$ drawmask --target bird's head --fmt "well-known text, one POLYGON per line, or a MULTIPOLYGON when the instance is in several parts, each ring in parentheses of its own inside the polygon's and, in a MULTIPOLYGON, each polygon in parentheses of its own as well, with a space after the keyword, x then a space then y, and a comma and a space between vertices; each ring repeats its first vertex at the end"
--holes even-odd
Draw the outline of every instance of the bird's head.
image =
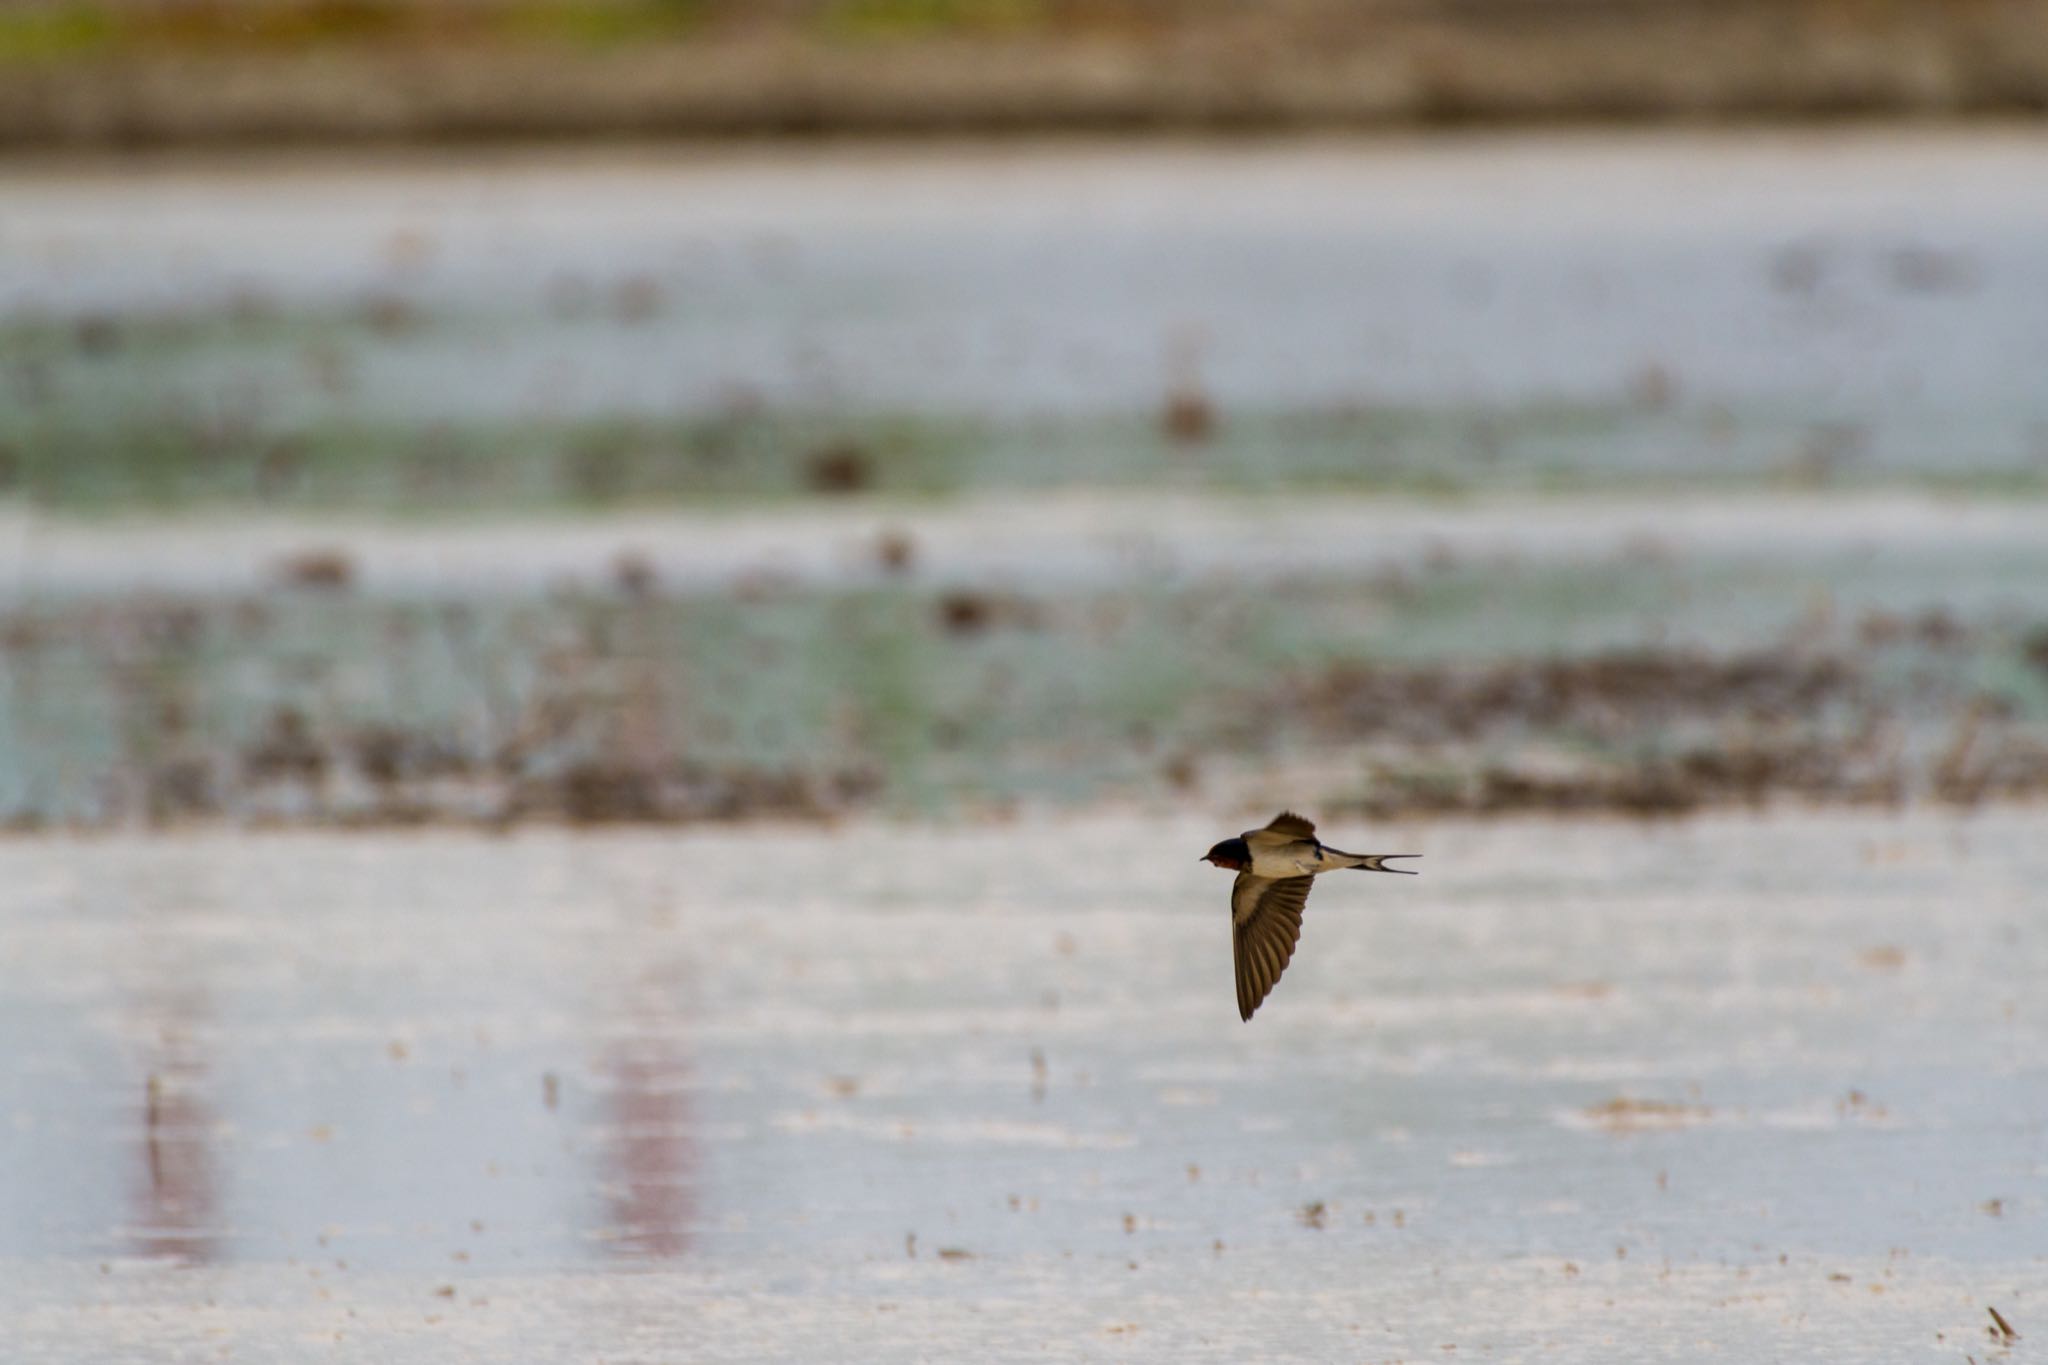
POLYGON ((1251 863, 1251 854, 1245 840, 1241 837, 1218 842, 1200 859, 1220 868, 1236 871, 1246 868, 1251 863))

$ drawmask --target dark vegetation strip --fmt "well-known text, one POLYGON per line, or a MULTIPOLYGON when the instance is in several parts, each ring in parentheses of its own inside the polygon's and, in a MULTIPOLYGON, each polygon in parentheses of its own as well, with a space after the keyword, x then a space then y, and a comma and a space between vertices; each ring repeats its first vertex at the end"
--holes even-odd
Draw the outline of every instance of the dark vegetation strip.
POLYGON ((40 0, 0 13, 0 138, 20 144, 646 135, 1266 128, 1374 124, 1455 125, 1493 121, 2035 113, 2048 106, 2048 0, 1911 5, 1869 0, 1466 0, 1456 3, 1315 1, 1251 8, 1201 0, 855 0, 514 0, 469 4, 374 0, 40 0))

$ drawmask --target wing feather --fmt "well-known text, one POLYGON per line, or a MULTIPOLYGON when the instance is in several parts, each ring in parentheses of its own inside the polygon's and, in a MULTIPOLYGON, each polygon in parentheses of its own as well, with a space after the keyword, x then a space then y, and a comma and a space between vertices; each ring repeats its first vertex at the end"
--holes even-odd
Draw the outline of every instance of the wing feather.
POLYGON ((1241 1020, 1248 1020, 1275 985, 1289 963, 1300 934, 1302 913, 1313 881, 1313 877, 1263 878, 1242 871, 1234 883, 1232 902, 1236 983, 1241 1020))
POLYGON ((1314 838, 1315 826, 1311 821, 1291 811, 1283 811, 1266 826, 1266 830, 1296 839, 1310 839, 1314 838))

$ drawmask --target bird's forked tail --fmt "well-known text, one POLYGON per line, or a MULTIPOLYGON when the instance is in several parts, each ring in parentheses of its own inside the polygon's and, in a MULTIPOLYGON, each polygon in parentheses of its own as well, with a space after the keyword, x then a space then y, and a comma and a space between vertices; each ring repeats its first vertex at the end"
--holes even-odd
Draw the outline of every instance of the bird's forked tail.
POLYGON ((1398 868, 1386 865, 1390 859, 1419 857, 1423 855, 1407 854, 1388 854, 1386 855, 1352 855, 1360 860, 1353 865, 1353 870, 1364 870, 1411 875, 1417 875, 1419 870, 1398 868))

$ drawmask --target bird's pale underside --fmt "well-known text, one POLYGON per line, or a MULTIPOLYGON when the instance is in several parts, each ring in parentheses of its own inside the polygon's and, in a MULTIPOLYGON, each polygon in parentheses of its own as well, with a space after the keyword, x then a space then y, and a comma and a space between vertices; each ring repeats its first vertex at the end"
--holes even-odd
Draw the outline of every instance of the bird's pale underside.
POLYGON ((1310 820, 1285 811, 1264 827, 1214 845, 1204 860, 1237 871, 1231 902, 1237 994, 1241 1019, 1248 1021, 1285 971, 1299 939, 1302 915, 1314 877, 1324 872, 1345 869, 1391 872, 1408 872, 1385 865, 1390 858, 1417 856, 1398 854, 1351 854, 1322 845, 1310 820))

